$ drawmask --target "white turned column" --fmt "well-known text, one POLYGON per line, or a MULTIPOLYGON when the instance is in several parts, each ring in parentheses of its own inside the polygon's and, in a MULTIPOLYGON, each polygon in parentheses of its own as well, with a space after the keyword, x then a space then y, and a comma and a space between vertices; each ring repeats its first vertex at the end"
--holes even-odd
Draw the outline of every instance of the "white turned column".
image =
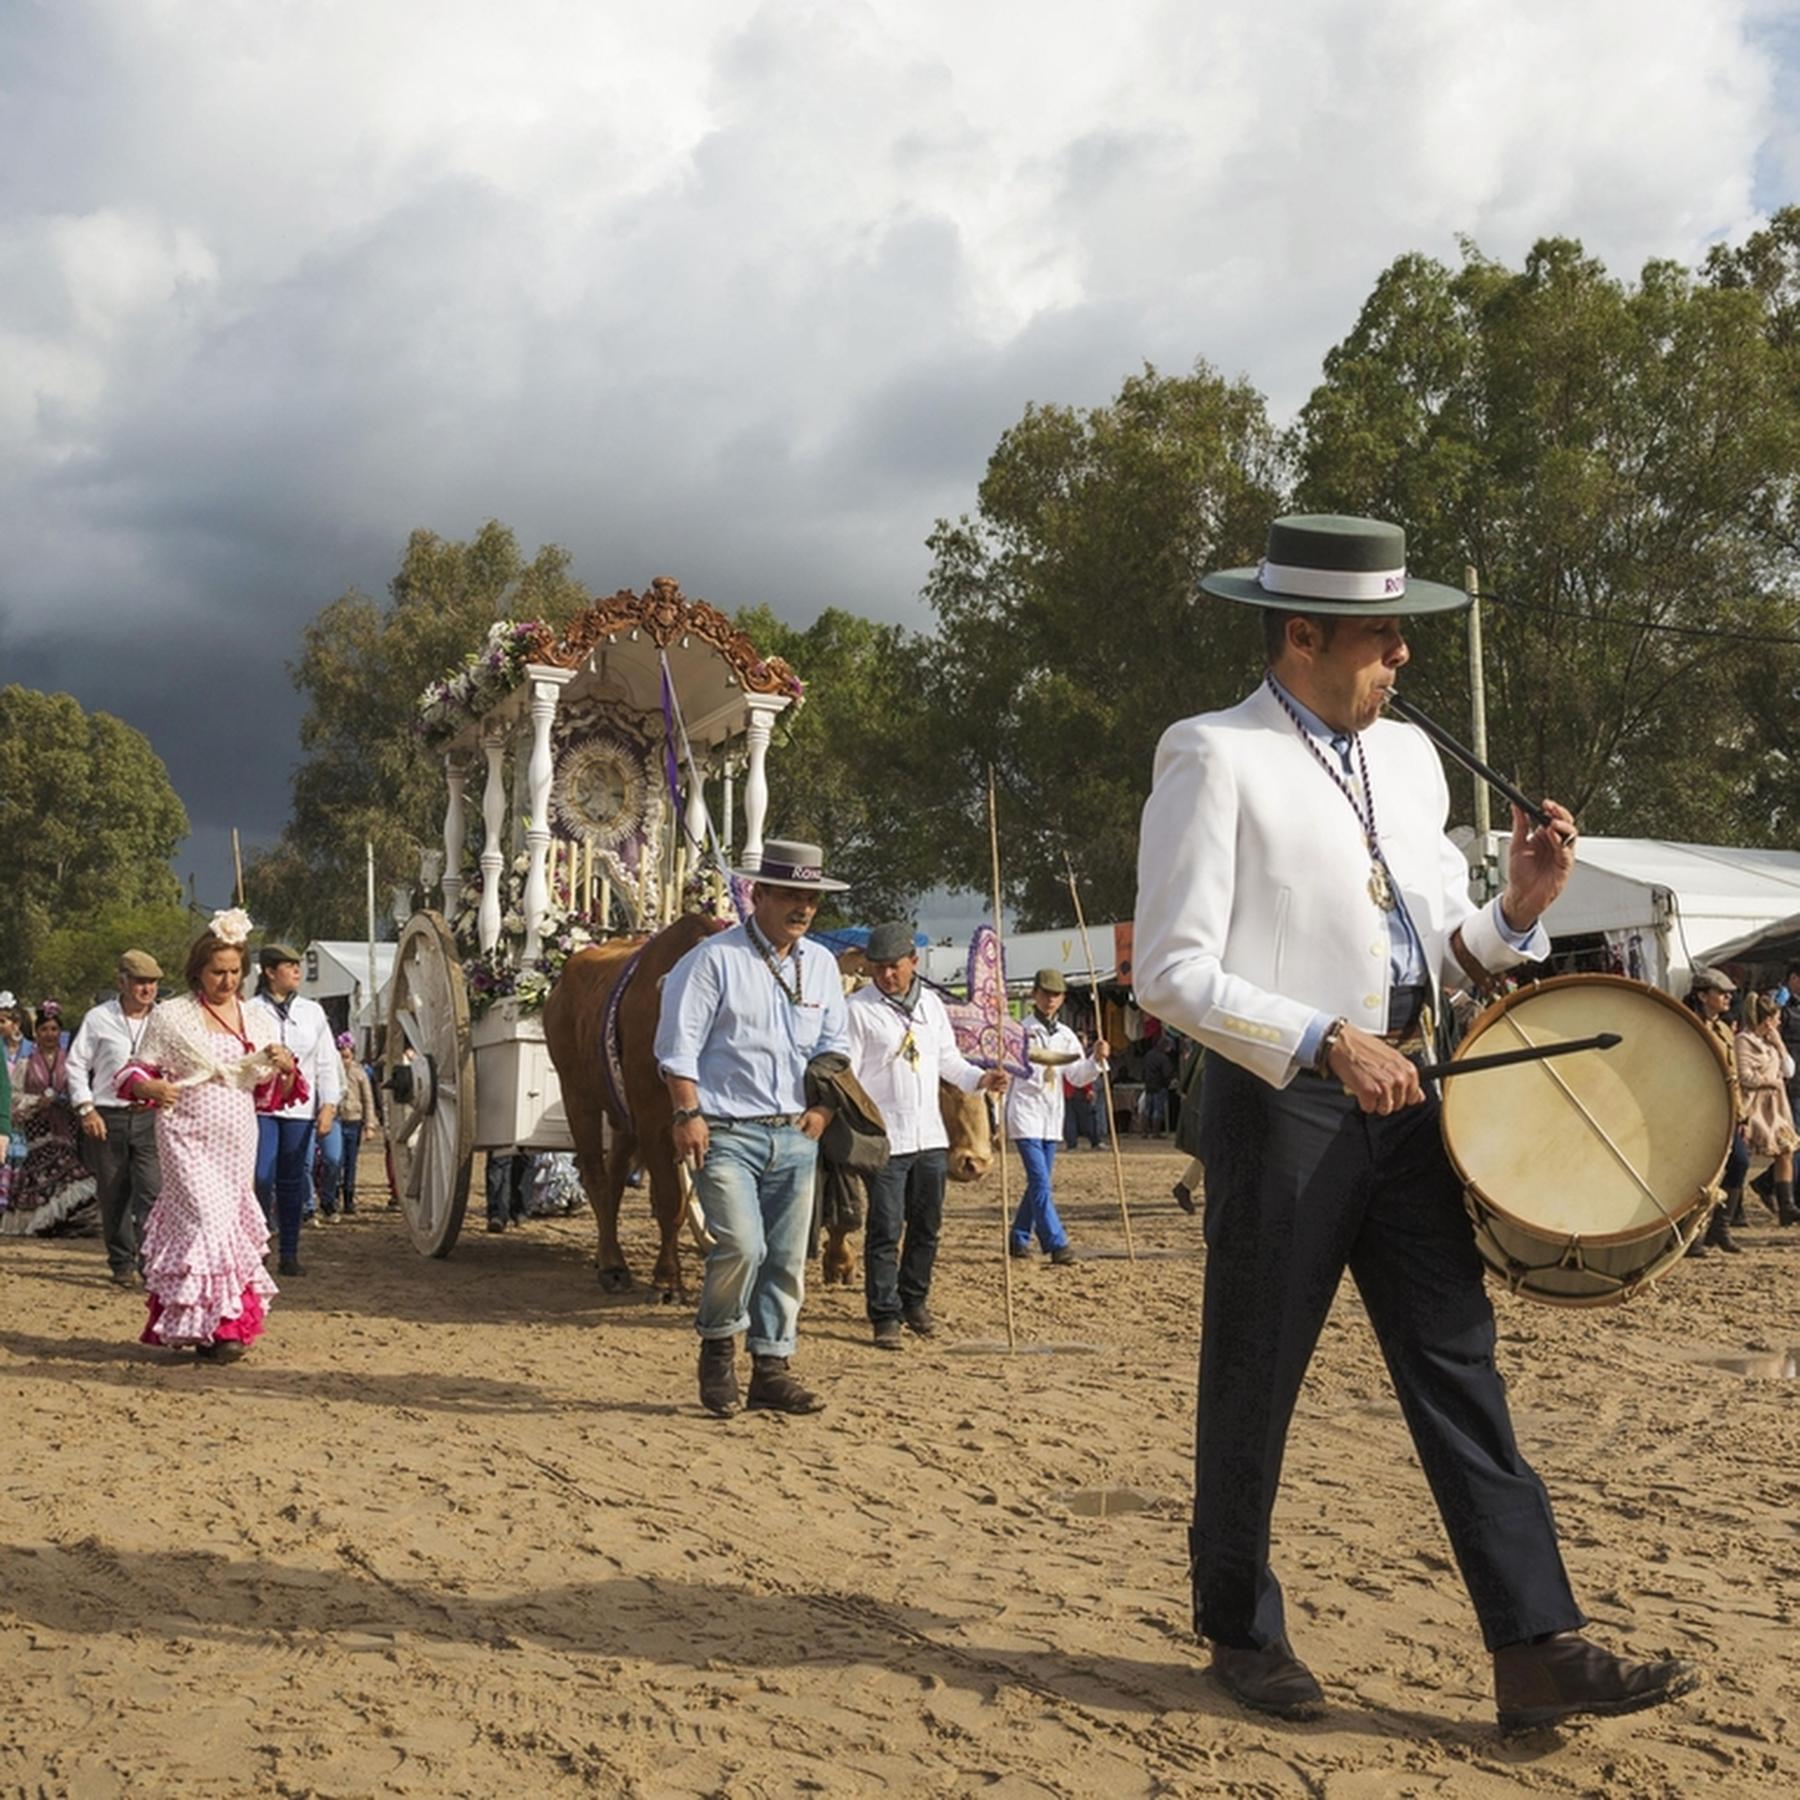
POLYGON ((741 867, 753 871, 760 868, 769 798, 766 763, 774 717, 789 704, 785 696, 746 694, 745 699, 749 712, 746 736, 748 764, 744 785, 744 813, 745 835, 741 867))
POLYGON ((722 763, 722 794, 720 847, 727 867, 732 865, 732 847, 734 827, 735 767, 730 761, 722 763))
POLYGON ((483 801, 484 840, 480 860, 483 882, 479 908, 479 946, 483 954, 492 951, 499 939, 502 918, 501 883, 507 859, 502 837, 505 820, 504 732, 484 733, 481 742, 486 761, 486 777, 483 801))
POLYGON ((515 857, 526 848, 526 831, 528 808, 529 756, 528 741, 529 725, 522 723, 509 734, 508 747, 512 754, 512 784, 508 854, 515 857))
POLYGON ((463 884, 462 867, 466 836, 465 795, 467 772, 450 753, 444 757, 447 789, 447 803, 443 832, 444 840, 443 909, 445 918, 454 925, 463 884))
POLYGON ((691 863, 697 861, 703 856, 706 836, 706 813, 704 780, 697 765, 690 771, 684 809, 684 830, 691 863))
POLYGON ((573 671, 531 665, 526 672, 531 683, 531 747, 528 768, 528 809, 526 835, 528 866, 524 895, 524 908, 527 932, 523 956, 527 964, 539 955, 544 917, 549 900, 546 860, 551 834, 549 819, 553 770, 552 727, 562 687, 572 678, 573 671))

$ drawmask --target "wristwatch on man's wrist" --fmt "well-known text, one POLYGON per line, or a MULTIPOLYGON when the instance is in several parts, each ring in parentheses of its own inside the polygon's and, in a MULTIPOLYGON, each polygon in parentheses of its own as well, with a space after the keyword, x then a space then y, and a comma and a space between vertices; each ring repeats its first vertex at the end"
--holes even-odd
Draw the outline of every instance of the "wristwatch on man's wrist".
POLYGON ((1331 1054, 1341 1040, 1350 1023, 1346 1017, 1338 1017, 1328 1026, 1321 1040, 1314 1065, 1314 1072, 1321 1076, 1329 1076, 1331 1054))
POLYGON ((78 1116, 84 1118, 96 1112, 96 1104, 90 1100, 78 1104, 75 1110, 78 1116))

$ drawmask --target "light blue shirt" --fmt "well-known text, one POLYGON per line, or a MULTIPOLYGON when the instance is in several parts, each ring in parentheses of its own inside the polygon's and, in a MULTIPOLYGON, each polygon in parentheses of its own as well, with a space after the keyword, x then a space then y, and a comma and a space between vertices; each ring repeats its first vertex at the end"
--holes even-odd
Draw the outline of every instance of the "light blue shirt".
POLYGON ((811 1058, 830 1051, 848 1053, 848 1019, 837 962, 823 947, 803 939, 778 963, 790 989, 798 971, 801 1001, 791 1001, 745 925, 713 934, 688 952, 664 981, 655 1046, 656 1061, 664 1075, 695 1081, 702 1112, 710 1119, 795 1115, 805 1110, 804 1073, 811 1058))
MULTIPOLYGON (((1397 881, 1393 883, 1396 905, 1386 916, 1388 934, 1390 991, 1396 987, 1430 985, 1431 977, 1419 939, 1397 881)), ((1353 734, 1335 731, 1270 675, 1270 679, 1298 717, 1329 768, 1340 772, 1353 791, 1360 791, 1360 768, 1352 755, 1353 734)), ((1333 1018, 1321 1012, 1310 1021, 1297 1045, 1296 1058, 1303 1067, 1316 1063, 1319 1045, 1333 1018)), ((1491 902, 1492 918, 1501 937, 1515 950, 1526 951, 1542 927, 1520 932, 1509 923, 1497 897, 1491 902)))

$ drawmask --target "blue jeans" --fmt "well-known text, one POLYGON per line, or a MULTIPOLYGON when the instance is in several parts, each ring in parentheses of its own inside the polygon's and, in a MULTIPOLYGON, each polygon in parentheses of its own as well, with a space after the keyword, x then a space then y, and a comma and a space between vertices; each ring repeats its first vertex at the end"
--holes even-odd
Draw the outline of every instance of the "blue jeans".
POLYGON ((1145 1089, 1144 1130, 1146 1135, 1161 1135, 1167 1130, 1168 1098, 1168 1089, 1145 1089))
POLYGON ((693 1178, 706 1225, 716 1241, 706 1261, 696 1326, 701 1338, 726 1338, 746 1330, 746 1347, 752 1355, 792 1356, 795 1347, 798 1317, 804 1294, 804 1265, 813 1203, 817 1145, 796 1126, 713 1124, 704 1164, 693 1178))
POLYGON ((490 1155, 487 1160, 485 1183, 487 1219, 489 1223, 504 1225, 517 1222, 525 1216, 527 1199, 535 1169, 535 1155, 524 1151, 490 1155))
POLYGON ((1057 1145, 1055 1139, 1019 1139, 1014 1142, 1025 1170, 1026 1186, 1012 1222, 1011 1241, 1013 1248, 1024 1250, 1035 1235, 1045 1252, 1055 1251, 1069 1244, 1068 1235, 1057 1213, 1052 1194, 1052 1177, 1057 1145))
POLYGON ((315 1120, 260 1116, 255 1182, 256 1192, 270 1226, 278 1228, 279 1256, 285 1260, 297 1257, 303 1211, 308 1198, 315 1120))
POLYGON ((947 1176, 945 1149, 935 1148, 890 1157, 883 1169, 867 1179, 868 1211, 864 1245, 865 1290, 870 1321, 900 1320, 906 1310, 921 1305, 927 1299, 941 1227, 947 1176))
POLYGON ((363 1129, 362 1121, 349 1122, 338 1120, 319 1142, 317 1157, 319 1209, 329 1216, 337 1212, 340 1198, 345 1210, 351 1210, 354 1200, 356 1163, 363 1129))

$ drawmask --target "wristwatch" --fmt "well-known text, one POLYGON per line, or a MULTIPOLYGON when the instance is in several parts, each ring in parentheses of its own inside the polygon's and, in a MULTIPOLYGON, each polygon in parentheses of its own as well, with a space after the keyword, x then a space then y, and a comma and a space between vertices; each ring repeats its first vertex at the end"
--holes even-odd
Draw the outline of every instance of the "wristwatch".
POLYGON ((673 1111, 671 1121, 672 1125, 678 1127, 695 1119, 702 1117, 702 1109, 697 1106, 685 1108, 678 1108, 673 1111))
POLYGON ((78 1117, 84 1118, 92 1114, 97 1110, 94 1102, 88 1101, 79 1104, 75 1109, 78 1117))
POLYGON ((1328 1026, 1321 1040, 1314 1065, 1314 1072, 1323 1077, 1329 1077, 1331 1055, 1348 1027, 1349 1021, 1344 1017, 1339 1017, 1328 1026))

